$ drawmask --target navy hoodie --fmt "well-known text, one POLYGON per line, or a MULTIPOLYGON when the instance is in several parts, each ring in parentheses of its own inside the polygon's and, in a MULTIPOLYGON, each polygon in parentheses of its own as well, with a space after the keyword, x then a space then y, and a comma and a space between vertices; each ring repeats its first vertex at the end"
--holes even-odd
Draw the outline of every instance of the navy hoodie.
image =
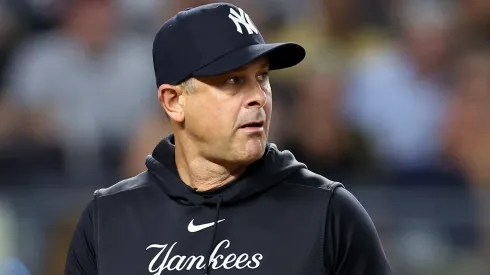
POLYGON ((147 171, 104 189, 97 190, 80 218, 68 251, 65 275, 74 275, 206 274, 309 275, 383 275, 391 273, 376 230, 369 216, 356 198, 339 183, 333 182, 310 171, 288 151, 281 151, 273 144, 267 144, 264 156, 250 167, 239 179, 212 191, 198 193, 179 179, 174 160, 174 140, 172 135, 162 140, 146 160, 147 171))

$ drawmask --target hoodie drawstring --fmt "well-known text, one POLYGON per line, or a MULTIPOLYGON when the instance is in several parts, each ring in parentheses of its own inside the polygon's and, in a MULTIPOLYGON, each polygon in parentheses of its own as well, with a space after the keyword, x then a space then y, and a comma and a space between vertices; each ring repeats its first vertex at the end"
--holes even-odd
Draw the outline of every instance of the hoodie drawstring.
POLYGON ((218 225, 220 210, 221 203, 224 197, 220 196, 216 207, 216 216, 214 225, 216 225, 214 227, 210 249, 208 255, 208 262, 206 270, 206 275, 210 275, 210 268, 211 264, 210 259, 211 261, 211 255, 213 251, 214 246, 216 241, 216 237, 218 228, 218 225))

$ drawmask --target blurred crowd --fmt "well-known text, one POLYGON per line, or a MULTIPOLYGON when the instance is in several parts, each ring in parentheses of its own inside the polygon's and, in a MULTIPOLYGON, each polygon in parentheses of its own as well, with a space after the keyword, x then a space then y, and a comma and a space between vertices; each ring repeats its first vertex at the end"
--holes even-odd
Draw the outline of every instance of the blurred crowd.
MULTIPOLYGON (((273 111, 270 139, 282 149, 290 150, 313 171, 345 184, 357 196, 373 216, 396 274, 490 274, 490 112, 490 0, 229 0, 248 12, 268 42, 295 41, 307 49, 307 59, 295 68, 272 73, 273 111)), ((61 274, 67 245, 82 207, 96 188, 106 187, 145 169, 144 160, 161 138, 170 133, 169 125, 158 102, 151 57, 153 35, 162 23, 179 10, 212 1, 196 0, 0 0, 0 274, 61 274)))

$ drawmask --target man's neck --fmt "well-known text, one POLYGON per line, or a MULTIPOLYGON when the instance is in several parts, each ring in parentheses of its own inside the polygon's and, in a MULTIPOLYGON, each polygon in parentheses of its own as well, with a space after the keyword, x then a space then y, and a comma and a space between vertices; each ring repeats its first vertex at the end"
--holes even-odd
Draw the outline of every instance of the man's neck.
POLYGON ((183 150, 184 146, 175 145, 175 161, 178 173, 182 181, 189 186, 200 192, 212 190, 220 187, 238 178, 245 170, 247 168, 242 166, 238 167, 228 168, 208 160, 190 151, 193 150, 183 150))

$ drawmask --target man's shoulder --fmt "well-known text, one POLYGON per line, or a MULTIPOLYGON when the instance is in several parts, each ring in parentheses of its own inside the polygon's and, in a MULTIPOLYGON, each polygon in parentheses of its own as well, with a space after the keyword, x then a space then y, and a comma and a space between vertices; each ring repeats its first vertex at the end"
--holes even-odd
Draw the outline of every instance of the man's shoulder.
POLYGON ((145 171, 133 177, 122 180, 111 186, 104 188, 99 189, 94 192, 94 198, 100 198, 128 192, 132 192, 146 188, 151 186, 151 181, 149 175, 147 171, 145 171))
POLYGON ((323 176, 313 172, 307 169, 301 169, 294 173, 285 180, 285 183, 298 186, 317 189, 319 191, 328 191, 332 192, 338 187, 345 188, 343 184, 329 179, 323 176))

